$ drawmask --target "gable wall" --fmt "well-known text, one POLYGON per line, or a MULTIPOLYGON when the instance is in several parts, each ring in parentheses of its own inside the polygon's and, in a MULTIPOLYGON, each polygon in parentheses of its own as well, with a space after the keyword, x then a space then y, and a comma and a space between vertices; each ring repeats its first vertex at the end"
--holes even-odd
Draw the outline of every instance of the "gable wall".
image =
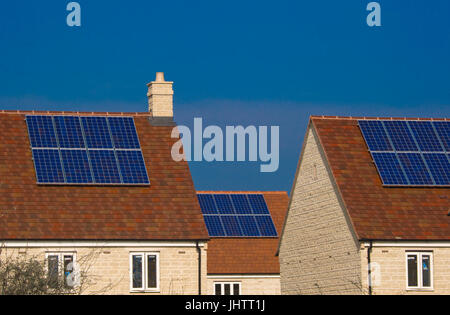
POLYGON ((292 194, 292 198, 280 246, 281 294, 361 294, 361 259, 359 247, 359 243, 355 241, 332 181, 319 148, 318 141, 311 128, 309 128, 296 180, 292 194))

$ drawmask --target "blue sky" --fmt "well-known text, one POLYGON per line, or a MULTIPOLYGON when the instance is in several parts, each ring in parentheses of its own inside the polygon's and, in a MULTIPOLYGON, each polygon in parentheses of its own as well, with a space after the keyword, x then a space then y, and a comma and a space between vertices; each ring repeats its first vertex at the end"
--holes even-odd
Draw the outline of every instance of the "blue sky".
POLYGON ((368 0, 336 1, 193 1, 78 1, 82 9, 82 25, 79 29, 66 26, 66 6, 69 1, 43 1, 31 0, 26 2, 10 1, 2 5, 0 13, 0 108, 5 109, 116 111, 143 111, 147 110, 146 83, 152 80, 156 71, 165 71, 166 79, 175 81, 175 114, 177 123, 191 125, 194 117, 203 117, 204 124, 227 125, 280 125, 280 169, 275 173, 259 173, 259 163, 190 163, 197 190, 290 190, 309 114, 450 117, 450 2, 446 0, 379 1, 382 11, 382 28, 369 28, 366 23, 368 0))

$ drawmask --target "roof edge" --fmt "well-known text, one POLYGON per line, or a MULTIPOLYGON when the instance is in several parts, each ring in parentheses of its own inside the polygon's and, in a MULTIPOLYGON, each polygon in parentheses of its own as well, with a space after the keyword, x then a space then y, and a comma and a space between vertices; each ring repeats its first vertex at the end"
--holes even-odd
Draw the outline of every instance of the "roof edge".
POLYGON ((429 118, 407 117, 376 117, 360 116, 362 117, 356 116, 335 116, 317 115, 313 115, 309 118, 312 120, 317 119, 325 119, 346 120, 407 120, 428 121, 450 121, 450 118, 429 118))

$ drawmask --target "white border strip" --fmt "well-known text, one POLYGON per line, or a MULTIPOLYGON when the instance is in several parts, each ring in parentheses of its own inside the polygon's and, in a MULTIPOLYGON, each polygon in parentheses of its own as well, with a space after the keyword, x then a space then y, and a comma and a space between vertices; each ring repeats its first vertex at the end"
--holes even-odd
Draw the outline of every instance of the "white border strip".
MULTIPOLYGON (((196 242, 194 241, 121 241, 51 241, 0 241, 0 247, 15 248, 27 248, 31 247, 36 248, 48 248, 53 247, 57 248, 78 247, 151 247, 196 247, 196 242)), ((205 247, 205 242, 199 242, 199 247, 205 247)))
MULTIPOLYGON (((425 241, 420 242, 396 241, 374 241, 373 243, 373 247, 409 247, 413 248, 411 247, 438 248, 450 248, 450 242, 425 241)), ((368 247, 370 246, 370 242, 364 242, 364 247, 368 247)))
POLYGON ((246 279, 253 278, 280 278, 280 275, 268 275, 264 274, 256 275, 247 275, 244 274, 240 275, 207 275, 207 278, 210 279, 238 279, 242 278, 246 279))

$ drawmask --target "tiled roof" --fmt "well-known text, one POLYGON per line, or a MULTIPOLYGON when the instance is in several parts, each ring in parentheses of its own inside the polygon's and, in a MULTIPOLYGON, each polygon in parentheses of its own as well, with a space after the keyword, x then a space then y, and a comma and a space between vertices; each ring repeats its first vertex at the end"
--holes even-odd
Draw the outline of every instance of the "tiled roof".
MULTIPOLYGON (((274 238, 212 238, 208 243, 208 253, 207 268, 208 274, 280 274, 278 257, 275 257, 279 238, 274 238)), ((289 198, 286 192, 219 192, 198 192, 202 193, 249 194, 259 193, 263 194, 279 235, 281 234, 282 228, 287 210, 289 198)))
MULTIPOLYGON (((347 210, 357 236, 361 239, 384 240, 450 240, 450 218, 448 214, 450 207, 450 188, 401 188, 383 187, 382 183, 358 125, 358 120, 367 118, 312 116, 311 121, 316 131, 340 193, 347 210)), ((409 118, 377 118, 381 119, 411 119, 409 118)))
POLYGON ((3 111, 0 115, 0 239, 9 240, 179 240, 208 239, 207 233, 187 162, 175 162, 171 157, 171 146, 177 139, 171 139, 172 127, 152 126, 148 120, 148 113, 103 113, 29 112, 3 111), (150 186, 44 186, 36 184, 36 178, 25 118, 25 114, 82 115, 134 116, 134 118, 151 184, 150 186))

